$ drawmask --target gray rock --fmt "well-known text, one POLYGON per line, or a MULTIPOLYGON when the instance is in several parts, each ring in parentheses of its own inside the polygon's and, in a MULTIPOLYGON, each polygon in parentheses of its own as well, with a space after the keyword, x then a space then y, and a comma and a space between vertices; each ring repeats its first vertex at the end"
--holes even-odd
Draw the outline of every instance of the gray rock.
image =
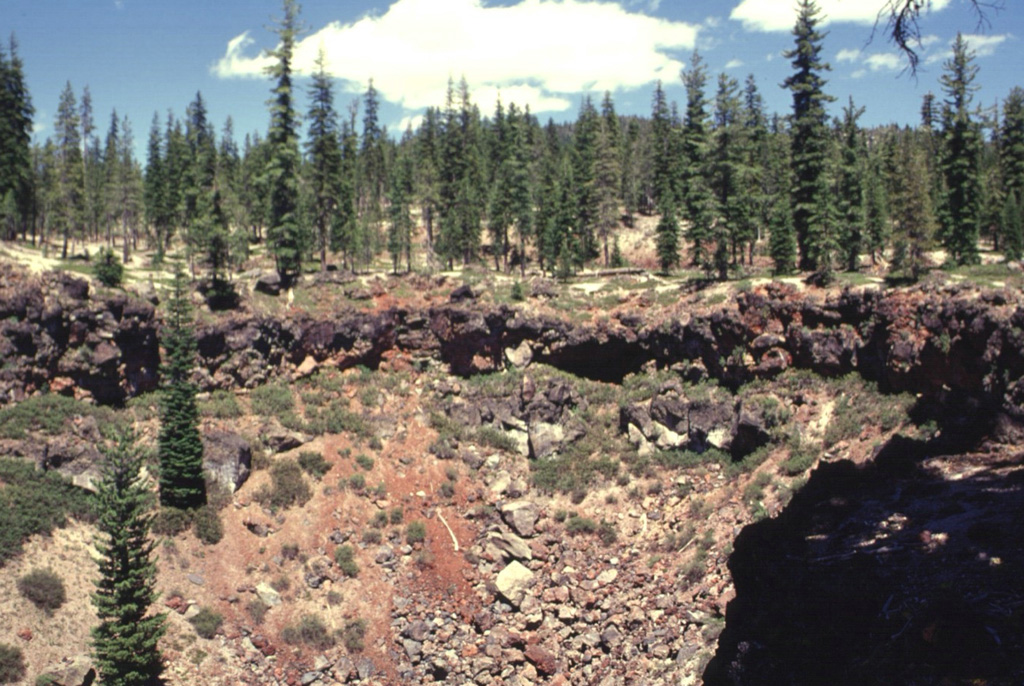
POLYGON ((371 678, 376 674, 377 670, 376 666, 370 658, 362 656, 356 660, 355 667, 359 678, 365 680, 371 678))
POLYGON ((538 421, 530 424, 529 431, 529 443, 530 457, 534 459, 544 459, 554 455, 561 446, 564 439, 564 430, 561 425, 538 421))
POLYGON ((193 584, 200 586, 205 586, 205 580, 200 574, 191 573, 187 575, 188 581, 193 584))
POLYGON ((255 285, 255 290, 262 293, 275 296, 280 295, 282 284, 280 276, 276 271, 262 273, 257 279, 255 285))
POLYGON ((249 442, 239 434, 233 432, 216 430, 205 433, 202 437, 204 451, 203 460, 204 469, 210 473, 214 480, 221 484, 230 492, 236 491, 247 479, 251 473, 252 451, 249 442))
POLYGON ((531 560, 533 556, 529 545, 521 538, 512 533, 488 532, 485 547, 492 548, 504 559, 508 559, 531 560))
POLYGON ((519 535, 525 537, 531 537, 536 534, 535 526, 539 518, 540 510, 535 502, 524 500, 520 500, 504 504, 501 508, 501 515, 505 522, 519 535))
POLYGON ((418 662, 422 651, 422 643, 418 641, 406 638, 402 640, 402 643, 406 653, 412 663, 414 664, 418 662))
POLYGON ((515 368, 520 369, 527 367, 532 360, 532 350, 528 342, 524 340, 517 348, 509 348, 504 351, 505 358, 508 364, 515 368))
POLYGON ((298 432, 282 429, 268 429, 262 435, 263 443, 274 453, 279 453, 288 451, 299 447, 310 441, 310 437, 298 432))
POLYGON ((281 605, 281 599, 280 594, 267 583, 263 582, 256 586, 256 593, 260 600, 266 605, 270 607, 281 605))
POLYGON ((497 576, 495 580, 495 585, 499 593, 516 608, 520 606, 533 582, 535 573, 519 562, 514 560, 505 567, 497 576))
POLYGON ((430 633, 430 625, 426 622, 422 620, 417 620, 410 623, 402 632, 402 636, 418 642, 424 642, 430 633))

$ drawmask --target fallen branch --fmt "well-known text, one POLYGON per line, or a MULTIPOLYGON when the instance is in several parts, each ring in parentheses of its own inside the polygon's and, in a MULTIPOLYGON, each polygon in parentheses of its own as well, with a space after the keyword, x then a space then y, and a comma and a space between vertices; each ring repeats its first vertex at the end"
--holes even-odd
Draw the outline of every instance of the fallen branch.
POLYGON ((452 540, 455 553, 459 551, 459 544, 455 535, 452 529, 447 522, 444 517, 442 513, 438 509, 437 514, 439 519, 448 531, 452 540))

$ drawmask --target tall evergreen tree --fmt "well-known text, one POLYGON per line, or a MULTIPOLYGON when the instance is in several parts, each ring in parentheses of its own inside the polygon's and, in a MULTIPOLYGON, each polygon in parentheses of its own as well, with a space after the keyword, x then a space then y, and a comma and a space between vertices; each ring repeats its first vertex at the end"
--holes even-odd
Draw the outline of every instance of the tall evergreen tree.
POLYGON ((154 552, 155 543, 150 537, 152 501, 148 490, 140 477, 142 458, 131 433, 119 435, 115 446, 105 450, 101 479, 97 485, 96 502, 98 515, 96 525, 102 537, 97 543, 99 575, 92 598, 100 623, 92 629, 92 643, 101 683, 107 686, 157 686, 163 683, 161 676, 163 668, 158 642, 166 630, 166 614, 150 612, 157 597, 154 552))
POLYGON ((693 264, 707 270, 712 268, 711 242, 714 238, 712 232, 717 202, 710 186, 707 162, 709 157, 709 140, 707 102, 705 91, 707 77, 706 66, 696 49, 692 56, 689 68, 681 74, 687 95, 686 113, 682 131, 681 172, 683 217, 689 222, 687 237, 691 243, 691 260, 693 264))
POLYGON ((308 114, 308 139, 306 147, 309 162, 308 169, 310 190, 312 198, 316 246, 319 252, 321 272, 327 270, 327 254, 333 227, 339 218, 338 205, 342 192, 342 160, 337 117, 333 102, 333 88, 330 75, 326 71, 324 52, 322 48, 317 57, 316 66, 309 92, 311 102, 308 114))
POLYGON ((972 118, 971 103, 977 87, 973 82, 978 70, 973 62, 974 56, 962 35, 958 33, 953 45, 953 56, 944 63, 944 71, 940 80, 946 96, 942 113, 942 147, 940 163, 945 184, 945 193, 942 204, 943 240, 951 260, 958 264, 975 264, 979 259, 977 244, 981 217, 981 197, 980 158, 982 143, 980 128, 972 118))
POLYGON ((673 123, 670 106, 660 81, 658 80, 652 100, 650 151, 652 166, 653 201, 659 210, 676 203, 678 190, 677 181, 678 161, 675 156, 675 138, 678 134, 673 129, 673 123))
POLYGON ((407 272, 411 270, 411 262, 413 219, 411 213, 411 207, 413 192, 413 137, 411 127, 403 137, 402 145, 392 166, 388 197, 390 221, 388 232, 387 249, 392 258, 393 271, 397 273, 400 260, 404 257, 407 272))
POLYGON ((31 221, 33 168, 31 147, 33 107, 25 80, 23 65, 18 53, 16 40, 12 34, 9 44, 8 55, 0 45, 0 201, 14 210, 5 212, 7 231, 0 230, 0 234, 12 239, 19 228, 25 234, 31 221))
POLYGON ((864 195, 865 199, 864 218, 865 222, 864 247, 870 255, 873 265, 877 264, 880 257, 889 239, 889 220, 888 201, 880 162, 874 154, 868 164, 865 180, 864 195))
POLYGON ((610 263, 609 245, 614 238, 619 221, 619 205, 622 185, 620 139, 619 125, 609 93, 606 93, 602 106, 602 115, 596 142, 594 182, 594 190, 597 206, 596 225, 597 235, 601 242, 601 247, 606 268, 610 263))
POLYGON ((1003 243, 1003 253, 1007 261, 1021 260, 1024 255, 1024 209, 1016 190, 1012 189, 1006 194, 1000 216, 1001 232, 1004 238, 1003 243))
POLYGON ((863 142, 857 122, 864 111, 864 107, 856 108, 851 96, 847 107, 843 111, 843 119, 841 125, 841 155, 837 193, 839 205, 838 211, 841 224, 839 240, 845 268, 849 271, 856 271, 858 267, 859 257, 864 245, 864 233, 865 213, 863 171, 863 142))
POLYGON ((1024 88, 1018 87, 1012 88, 1003 104, 1003 114, 999 140, 1001 174, 1008 195, 1011 191, 1015 193, 1018 199, 1024 198, 1024 88))
POLYGON ((90 239, 99 240, 100 230, 105 208, 104 196, 105 176, 104 161, 99 139, 95 134, 96 129, 94 112, 90 90, 87 84, 83 91, 80 103, 79 120, 82 145, 82 168, 83 188, 82 205, 83 231, 90 239))
POLYGON ((272 50, 267 51, 267 57, 276 61, 265 70, 275 82, 270 108, 271 119, 267 139, 269 147, 269 162, 267 170, 269 185, 269 202, 267 224, 269 252, 274 256, 278 273, 284 283, 290 283, 301 271, 303 232, 298 204, 300 156, 298 145, 298 120, 293 100, 292 63, 296 39, 299 29, 299 6, 296 0, 283 0, 283 15, 276 30, 280 43, 272 50))
POLYGON ((713 234, 716 246, 712 262, 720 280, 726 280, 730 262, 734 264, 740 259, 740 248, 753 240, 754 209, 750 194, 753 181, 747 162, 749 142, 746 128, 743 124, 741 104, 736 80, 722 73, 719 78, 715 102, 715 127, 713 145, 711 152, 711 184, 717 207, 718 220, 714 224, 713 234))
POLYGON ((158 449, 160 464, 160 501, 163 506, 185 509, 200 507, 206 503, 205 482, 203 472, 203 448, 198 429, 197 391, 190 378, 195 363, 196 347, 193 316, 189 300, 189 289, 184 271, 178 262, 175 270, 173 290, 168 301, 166 319, 162 333, 164 352, 161 375, 164 392, 161 404, 161 425, 158 440, 158 449))
POLYGON ((892 217, 895 223, 892 270, 903 274, 916 281, 928 265, 926 253, 930 248, 935 228, 935 216, 932 208, 923 150, 910 145, 904 145, 901 149, 895 196, 892 203, 892 217))
POLYGON ((361 256, 363 261, 369 263, 373 253, 382 247, 380 229, 384 216, 384 206, 388 188, 388 173, 384 145, 386 138, 386 131, 379 124, 379 98, 371 78, 363 98, 363 128, 359 152, 358 185, 359 219, 366 233, 364 244, 365 254, 361 256))
POLYGON ((56 142, 57 185, 56 192, 59 210, 53 221, 58 226, 63 238, 61 257, 65 260, 68 256, 69 243, 82 235, 84 213, 84 190, 82 143, 76 99, 69 81, 61 94, 54 126, 56 142))
POLYGON ((794 72, 782 85, 793 93, 792 138, 791 162, 794 181, 791 200, 793 222, 796 233, 800 268, 807 270, 830 270, 835 237, 827 234, 828 220, 822 213, 828 204, 829 186, 827 174, 830 141, 825 104, 833 99, 822 91, 826 82, 821 73, 831 68, 820 57, 824 35, 816 29, 820 21, 818 5, 812 0, 800 0, 797 6, 798 16, 794 29, 795 48, 784 53, 785 58, 792 60, 794 72))
POLYGON ((662 209, 662 215, 656 229, 656 250, 660 268, 663 273, 667 273, 679 263, 679 228, 674 209, 671 204, 662 209))

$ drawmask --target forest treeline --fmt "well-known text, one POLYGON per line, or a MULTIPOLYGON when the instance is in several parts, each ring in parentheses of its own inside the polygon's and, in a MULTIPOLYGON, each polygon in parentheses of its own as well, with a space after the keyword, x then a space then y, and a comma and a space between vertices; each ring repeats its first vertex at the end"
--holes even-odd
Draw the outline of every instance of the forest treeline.
POLYGON ((793 93, 792 112, 768 113, 753 74, 742 83, 724 73, 713 79, 696 51, 681 76, 687 97, 681 108, 668 100, 660 82, 654 90, 650 117, 619 116, 610 93, 583 98, 575 122, 543 124, 528 108, 500 101, 486 114, 472 101, 466 81, 449 81, 445 102, 426 110, 419 125, 393 135, 379 122, 379 97, 371 81, 364 95, 339 112, 323 55, 302 94, 290 70, 299 7, 288 0, 279 28, 268 133, 236 137, 230 117, 216 132, 200 92, 181 114, 153 115, 144 165, 134 157, 134 132, 128 119, 113 112, 102 135, 87 87, 78 97, 69 82, 62 93, 51 137, 33 144, 31 102, 14 40, 0 55, 0 235, 58 246, 63 257, 84 241, 104 241, 125 259, 142 244, 161 257, 173 246, 182 246, 194 272, 224 281, 255 244, 265 243, 284 278, 300 273, 304 262, 358 271, 387 253, 395 270, 488 260, 501 270, 536 268, 567 276, 591 263, 622 264, 617 235, 640 216, 658 215, 656 254, 662 270, 691 264, 718 278, 766 253, 777 272, 856 270, 864 258, 914 278, 926 265, 926 251, 942 246, 952 264, 975 263, 982 238, 1011 260, 1022 257, 1022 192, 1024 188, 1024 89, 1013 87, 998 107, 982 110, 973 101, 979 71, 968 45, 959 35, 940 78, 941 93, 924 95, 918 126, 860 127, 863 109, 850 99, 838 118, 829 118, 819 10, 810 0, 801 1, 788 58, 794 70, 783 86, 793 93))

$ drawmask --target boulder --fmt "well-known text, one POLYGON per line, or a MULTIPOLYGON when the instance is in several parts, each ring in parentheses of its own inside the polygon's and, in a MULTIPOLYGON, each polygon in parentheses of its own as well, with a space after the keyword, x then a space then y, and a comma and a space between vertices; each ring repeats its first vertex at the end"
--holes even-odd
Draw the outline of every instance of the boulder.
POLYGON ((87 655, 79 655, 72 658, 66 657, 42 671, 51 679, 45 683, 55 686, 81 686, 94 683, 96 675, 92 659, 87 655))
POLYGON ((529 569, 519 562, 514 560, 507 565, 497 576, 495 580, 495 585, 499 593, 514 606, 518 608, 522 603, 534 581, 534 573, 529 569))
POLYGON ((538 421, 530 424, 529 429, 529 450, 531 459, 544 459, 553 455, 561 446, 565 437, 564 430, 561 425, 538 421))
POLYGON ((504 559, 513 559, 528 560, 532 559, 532 551, 528 544, 521 538, 512 533, 489 532, 486 539, 485 548, 490 549, 492 553, 496 552, 498 556, 504 559))
POLYGON ((273 607, 281 604, 281 598, 279 593, 267 583, 264 582, 257 585, 255 589, 257 595, 262 602, 269 607, 273 607))
POLYGON ((526 368, 531 363, 533 354, 530 346, 527 341, 522 341, 519 346, 512 348, 507 348, 504 353, 506 362, 511 366, 518 369, 526 368))
POLYGON ((521 500, 504 504, 501 508, 501 515, 504 520, 519 536, 528 537, 535 535, 535 526, 540 514, 539 507, 532 501, 521 500))
POLYGON ((261 274, 257 279, 255 283, 255 290, 268 295, 276 296, 280 294, 282 286, 280 275, 275 271, 261 274))
POLYGON ((216 482, 220 483, 230 492, 236 491, 247 479, 251 472, 252 460, 252 451, 249 442, 239 434, 228 431, 214 430, 206 433, 202 437, 204 451, 203 466, 216 482))

